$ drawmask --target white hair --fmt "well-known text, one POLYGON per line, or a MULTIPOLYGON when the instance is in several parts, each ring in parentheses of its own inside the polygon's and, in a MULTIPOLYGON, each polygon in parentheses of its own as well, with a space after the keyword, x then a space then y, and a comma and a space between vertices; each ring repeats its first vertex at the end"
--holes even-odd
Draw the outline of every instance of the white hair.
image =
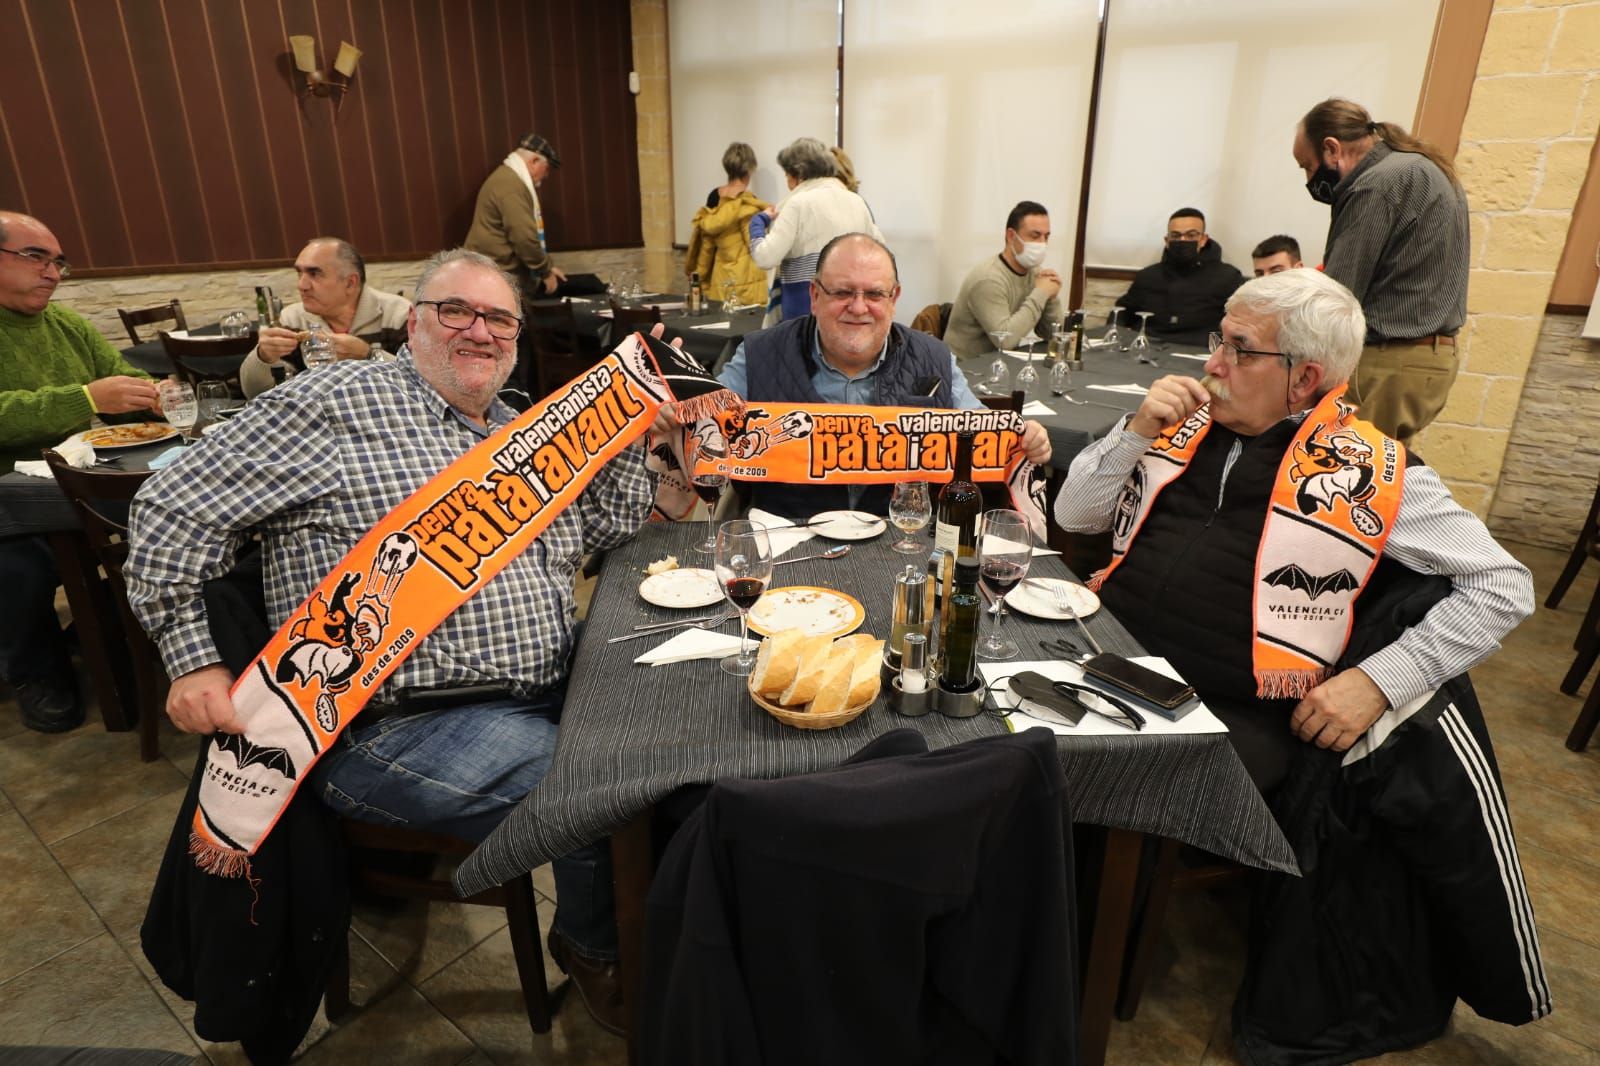
POLYGON ((1247 281, 1231 295, 1225 306, 1229 313, 1240 307, 1275 320, 1278 325, 1277 348, 1297 363, 1312 362, 1324 367, 1323 392, 1347 382, 1353 374, 1365 343, 1366 323, 1359 301, 1347 288, 1316 269, 1290 269, 1247 281))

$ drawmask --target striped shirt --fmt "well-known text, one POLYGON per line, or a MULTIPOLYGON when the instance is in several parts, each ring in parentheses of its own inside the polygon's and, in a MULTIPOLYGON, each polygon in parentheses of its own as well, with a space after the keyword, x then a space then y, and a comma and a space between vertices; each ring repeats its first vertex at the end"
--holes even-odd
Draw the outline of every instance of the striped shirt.
MULTIPOLYGON (((1358 664, 1395 708, 1436 689, 1446 681, 1481 663, 1500 647, 1499 641, 1535 609, 1530 572, 1495 541, 1481 521, 1454 501, 1436 473, 1424 464, 1406 469, 1400 506, 1383 553, 1415 572, 1452 578, 1453 591, 1397 640, 1358 664)), ((1055 520, 1069 532, 1096 533, 1110 529, 1115 505, 1127 478, 1151 441, 1125 428, 1126 420, 1075 458, 1054 506, 1055 520)), ((1244 442, 1235 438, 1223 471, 1223 487, 1244 442)))
MULTIPOLYGON (((228 571, 238 550, 254 532, 263 537, 267 607, 272 625, 279 627, 368 530, 428 480, 517 414, 498 400, 488 410, 489 430, 471 423, 420 376, 407 348, 391 363, 341 362, 295 378, 261 396, 218 432, 207 436, 143 485, 131 512, 131 550, 126 569, 130 603, 157 644, 171 678, 222 660, 211 639, 201 598, 202 583, 228 571)), ((583 553, 621 544, 649 515, 655 490, 640 447, 631 447, 599 471, 579 500, 560 513, 533 543, 427 636, 391 676, 376 698, 392 699, 395 688, 428 688, 480 684, 508 685, 524 696, 560 681, 570 656, 575 609, 573 581, 583 553)))
POLYGON ((1361 303, 1367 321, 1367 344, 1456 333, 1465 321, 1469 263, 1469 224, 1466 197, 1435 164, 1419 153, 1397 152, 1380 141, 1336 187, 1325 251, 1325 273, 1351 290, 1361 303))

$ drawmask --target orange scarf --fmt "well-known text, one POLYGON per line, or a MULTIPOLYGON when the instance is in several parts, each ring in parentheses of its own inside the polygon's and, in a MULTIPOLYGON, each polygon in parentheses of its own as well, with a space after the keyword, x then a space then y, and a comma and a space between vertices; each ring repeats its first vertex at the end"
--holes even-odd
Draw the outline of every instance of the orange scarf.
MULTIPOLYGON (((1352 608, 1376 566, 1398 511, 1403 490, 1404 454, 1401 445, 1355 415, 1355 408, 1343 401, 1344 385, 1326 394, 1304 418, 1280 465, 1256 562, 1253 631, 1253 668, 1261 698, 1301 698, 1329 677, 1347 642, 1354 616, 1352 608)), ((1123 562, 1160 492, 1185 472, 1212 425, 1208 404, 1181 423, 1166 430, 1151 444, 1131 473, 1114 510, 1112 563, 1092 577, 1090 586, 1098 590, 1123 562)))

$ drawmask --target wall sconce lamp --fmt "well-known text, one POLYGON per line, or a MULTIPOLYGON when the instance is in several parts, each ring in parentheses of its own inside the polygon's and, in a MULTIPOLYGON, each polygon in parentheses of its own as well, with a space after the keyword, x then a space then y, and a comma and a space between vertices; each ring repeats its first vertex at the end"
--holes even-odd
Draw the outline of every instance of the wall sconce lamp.
POLYGON ((342 41, 331 75, 324 75, 317 65, 315 39, 308 35, 291 35, 289 39, 292 48, 295 68, 301 72, 305 83, 298 93, 303 97, 312 95, 333 97, 336 109, 349 87, 359 61, 363 53, 349 42, 342 41))

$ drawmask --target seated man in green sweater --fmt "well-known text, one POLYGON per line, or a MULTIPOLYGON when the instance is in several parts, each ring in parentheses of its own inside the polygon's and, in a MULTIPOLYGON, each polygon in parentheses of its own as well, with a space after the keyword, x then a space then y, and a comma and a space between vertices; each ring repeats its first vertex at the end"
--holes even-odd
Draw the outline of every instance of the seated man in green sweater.
POLYGON ((1050 235, 1049 215, 1042 204, 1023 200, 1012 209, 1007 219, 1004 252, 980 263, 965 278, 956 298, 943 339, 957 357, 980 355, 995 350, 995 342, 989 331, 1004 330, 1003 346, 1015 346, 1032 330, 1044 339, 1063 315, 1058 300, 1063 281, 1057 271, 1042 268, 1050 235))
MULTIPOLYGON (((110 414, 157 408, 157 388, 148 376, 133 367, 80 315, 50 302, 55 289, 70 270, 57 239, 41 222, 25 215, 0 210, 0 472, 9 472, 17 459, 38 459, 40 451, 89 426, 92 413, 110 414)), ((0 537, 0 586, 8 595, 7 609, 0 612, 0 674, 13 689, 26 726, 45 733, 73 729, 84 720, 65 640, 54 611, 54 598, 59 579, 50 550, 42 536, 0 537)))

